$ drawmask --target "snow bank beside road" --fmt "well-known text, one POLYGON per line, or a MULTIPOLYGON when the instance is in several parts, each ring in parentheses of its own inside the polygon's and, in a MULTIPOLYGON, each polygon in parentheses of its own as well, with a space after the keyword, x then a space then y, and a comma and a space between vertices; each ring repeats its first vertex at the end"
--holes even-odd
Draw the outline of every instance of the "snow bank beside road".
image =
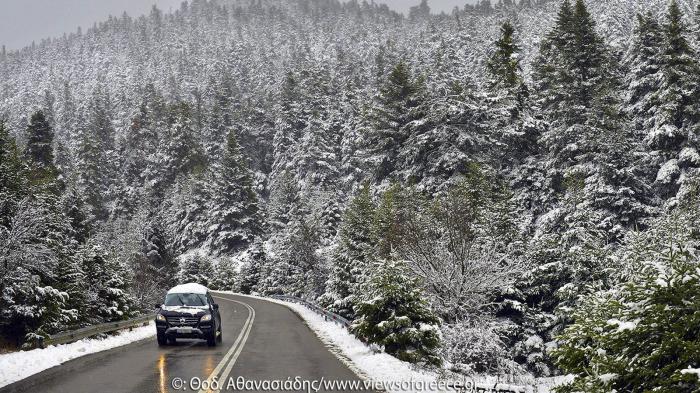
POLYGON ((99 352, 128 344, 154 336, 156 331, 152 323, 147 326, 135 328, 131 331, 125 331, 115 336, 111 336, 104 339, 86 339, 71 343, 26 351, 22 351, 0 355, 0 388, 28 377, 35 374, 73 359, 86 355, 99 352))
POLYGON ((382 352, 377 352, 360 341, 341 326, 331 321, 327 321, 320 315, 300 304, 262 297, 243 295, 231 292, 222 292, 236 295, 260 299, 283 305, 295 311, 339 359, 364 379, 382 383, 388 392, 405 393, 413 392, 417 393, 455 391, 456 390, 438 390, 425 388, 435 384, 440 380, 451 382, 466 382, 467 387, 474 382, 481 387, 508 389, 525 393, 535 392, 540 393, 548 393, 553 386, 560 382, 558 378, 546 379, 533 381, 535 386, 524 387, 498 383, 494 377, 478 377, 473 380, 467 377, 462 377, 454 375, 441 378, 437 373, 418 369, 409 363, 401 361, 394 357, 382 352), (397 388, 391 390, 392 385, 397 388), (412 385, 415 389, 409 389, 412 385))

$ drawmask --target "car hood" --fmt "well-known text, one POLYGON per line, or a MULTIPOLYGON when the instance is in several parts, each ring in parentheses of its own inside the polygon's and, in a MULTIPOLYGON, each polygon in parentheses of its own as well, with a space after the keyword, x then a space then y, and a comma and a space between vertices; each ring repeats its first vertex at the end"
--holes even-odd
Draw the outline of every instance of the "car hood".
POLYGON ((207 307, 193 307, 171 306, 162 306, 161 310, 161 314, 165 316, 201 316, 205 314, 209 311, 207 307))

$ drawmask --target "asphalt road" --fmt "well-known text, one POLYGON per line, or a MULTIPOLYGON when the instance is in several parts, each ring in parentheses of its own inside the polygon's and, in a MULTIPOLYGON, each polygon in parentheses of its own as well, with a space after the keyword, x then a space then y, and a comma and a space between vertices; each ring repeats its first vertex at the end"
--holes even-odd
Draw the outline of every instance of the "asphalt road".
MULTIPOLYGON (((223 343, 213 348, 207 347, 206 342, 193 340, 179 340, 176 346, 158 347, 155 337, 111 350, 81 357, 4 388, 0 388, 0 392, 22 392, 72 393, 81 392, 190 392, 206 386, 206 381, 210 381, 210 388, 219 388, 223 391, 241 391, 229 383, 245 380, 247 384, 245 391, 281 391, 285 389, 267 389, 275 386, 271 381, 284 381, 297 379, 301 381, 359 381, 358 377, 329 351, 297 314, 283 306, 262 300, 227 294, 214 294, 221 312, 223 343), (184 387, 173 388, 174 378, 184 382, 184 387)), ((351 391, 337 388, 332 391, 351 391)))

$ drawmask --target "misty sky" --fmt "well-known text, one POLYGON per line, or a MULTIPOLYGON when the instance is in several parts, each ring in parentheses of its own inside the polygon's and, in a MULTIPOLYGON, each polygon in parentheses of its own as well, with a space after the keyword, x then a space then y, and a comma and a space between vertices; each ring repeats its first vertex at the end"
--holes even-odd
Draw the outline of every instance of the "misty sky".
MULTIPOLYGON (((8 50, 21 48, 41 39, 49 37, 59 37, 68 32, 74 32, 80 25, 84 30, 95 22, 104 20, 110 15, 120 16, 125 10, 130 16, 137 16, 148 12, 154 3, 163 11, 178 8, 182 0, 0 0, 0 45, 6 45, 8 50)), ((472 0, 428 0, 433 12, 445 11, 449 12, 456 6, 462 6, 472 0)), ((398 11, 405 12, 412 6, 420 2, 420 0, 377 0, 377 2, 384 2, 398 11)))

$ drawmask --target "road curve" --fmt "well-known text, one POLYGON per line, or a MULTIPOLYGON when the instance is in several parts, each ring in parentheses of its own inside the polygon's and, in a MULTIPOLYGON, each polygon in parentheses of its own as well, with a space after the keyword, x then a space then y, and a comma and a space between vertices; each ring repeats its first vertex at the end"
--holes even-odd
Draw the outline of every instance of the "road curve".
MULTIPOLYGON (((223 343, 214 348, 207 347, 204 341, 179 340, 176 346, 158 347, 155 338, 75 359, 0 389, 0 393, 19 392, 72 393, 83 392, 126 392, 130 393, 167 392, 196 392, 200 386, 186 386, 191 381, 216 380, 222 391, 237 391, 227 381, 240 381, 239 376, 246 380, 249 388, 266 381, 283 381, 296 378, 303 381, 359 381, 358 377, 331 353, 298 315, 286 307, 263 300, 235 295, 214 293, 215 299, 221 308, 223 343), (173 388, 174 378, 185 382, 185 386, 173 388)), ((255 388, 245 391, 263 391, 255 388)))

